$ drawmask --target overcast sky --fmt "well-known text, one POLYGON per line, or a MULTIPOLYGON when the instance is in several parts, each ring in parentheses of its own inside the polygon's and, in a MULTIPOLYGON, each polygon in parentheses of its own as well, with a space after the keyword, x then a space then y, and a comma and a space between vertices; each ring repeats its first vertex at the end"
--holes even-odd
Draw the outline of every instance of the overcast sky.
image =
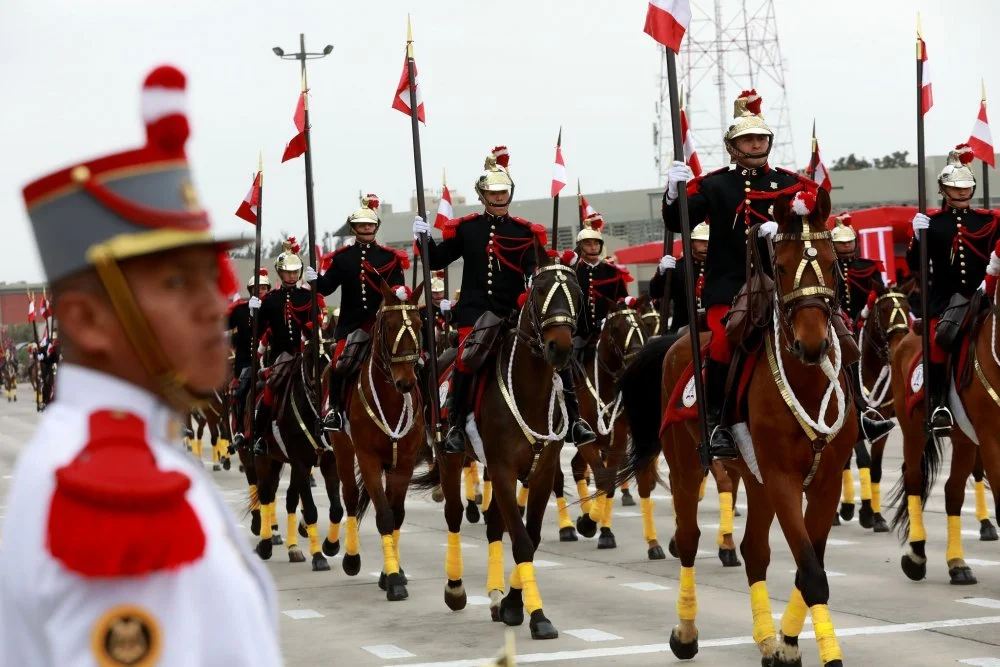
MULTIPOLYGON (((299 82, 296 63, 281 61, 270 52, 276 44, 292 52, 304 30, 310 51, 334 44, 332 56, 309 64, 318 230, 335 229, 356 206, 358 190, 377 192, 398 211, 406 209, 414 186, 408 118, 389 107, 403 63, 407 11, 412 13, 418 65, 429 125, 421 130, 425 183, 437 189, 445 167, 450 187, 470 196, 486 153, 498 142, 509 145, 517 198, 548 196, 555 137, 561 123, 568 174, 591 192, 656 186, 650 131, 658 92, 659 63, 656 44, 642 32, 646 0, 508 0, 502 3, 437 0, 238 2, 226 0, 178 0, 156 3, 127 0, 4 0, 0 15, 0 79, 3 89, 0 158, 0 281, 43 278, 19 190, 26 182, 72 162, 139 144, 145 138, 137 104, 143 76, 155 65, 172 62, 188 74, 189 114, 194 132, 188 148, 201 198, 222 231, 251 232, 233 213, 249 187, 260 149, 265 153, 265 238, 282 228, 301 235, 306 229, 302 159, 281 165, 280 154, 294 132, 292 118, 299 82)), ((775 0, 778 23, 798 167, 808 162, 810 126, 815 116, 826 161, 852 152, 872 158, 896 150, 914 150, 914 38, 916 11, 920 9, 931 62, 935 104, 927 120, 927 154, 941 154, 968 137, 977 111, 981 76, 994 99, 1000 101, 996 41, 1000 33, 1000 1, 945 3, 935 0, 838 0, 826 3, 775 0)), ((777 92, 761 83, 765 116, 777 92)), ((995 136, 1000 140, 1000 106, 993 105, 995 136)), ((751 11, 763 0, 746 0, 751 11)))

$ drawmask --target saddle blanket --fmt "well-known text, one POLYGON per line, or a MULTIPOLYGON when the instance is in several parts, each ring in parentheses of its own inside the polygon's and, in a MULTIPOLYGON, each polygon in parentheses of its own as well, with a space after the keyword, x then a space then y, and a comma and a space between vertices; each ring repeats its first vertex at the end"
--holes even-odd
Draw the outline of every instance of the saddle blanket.
MULTIPOLYGON (((948 405, 956 424, 964 434, 978 446, 979 442, 970 420, 958 393, 954 373, 950 373, 949 380, 948 405)), ((910 368, 907 377, 908 392, 906 405, 908 413, 912 415, 915 408, 924 401, 924 382, 922 358, 922 351, 915 356, 910 368)), ((964 367, 969 345, 968 337, 963 341, 960 352, 958 368, 964 367)))
MULTIPOLYGON (((693 364, 689 363, 672 390, 661 423, 660 434, 661 436, 668 426, 688 420, 697 418, 698 414, 694 377, 693 364)), ((737 387, 737 406, 742 405, 756 361, 756 355, 751 355, 744 363, 737 387)), ((707 354, 707 345, 702 350, 703 359, 707 354)), ((732 421, 742 421, 736 418, 732 421)))

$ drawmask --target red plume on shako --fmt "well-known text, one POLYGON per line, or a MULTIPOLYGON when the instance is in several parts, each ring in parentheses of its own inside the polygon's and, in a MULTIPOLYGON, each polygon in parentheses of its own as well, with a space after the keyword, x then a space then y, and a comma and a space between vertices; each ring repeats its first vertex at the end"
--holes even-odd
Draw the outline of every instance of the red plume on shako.
POLYGON ((183 154, 185 143, 190 133, 186 112, 186 76, 174 66, 164 65, 153 70, 144 81, 141 102, 143 120, 146 126, 148 146, 159 148, 169 154, 183 154))

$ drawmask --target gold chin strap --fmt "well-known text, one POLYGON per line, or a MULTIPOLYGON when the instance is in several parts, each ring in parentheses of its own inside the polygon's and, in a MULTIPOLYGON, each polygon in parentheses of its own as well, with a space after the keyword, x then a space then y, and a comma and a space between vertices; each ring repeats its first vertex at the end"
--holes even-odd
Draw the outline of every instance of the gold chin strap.
POLYGON ((188 388, 184 377, 174 369, 140 309, 116 260, 106 252, 98 252, 93 255, 92 261, 130 342, 147 374, 155 380, 160 389, 160 395, 169 405, 182 414, 207 404, 209 397, 199 395, 188 388))
POLYGON ((552 324, 568 324, 575 327, 577 317, 574 302, 569 288, 567 284, 568 276, 574 270, 560 264, 553 264, 539 269, 538 274, 548 271, 556 271, 556 279, 546 296, 542 306, 540 316, 545 319, 541 320, 540 328, 544 329, 552 324), (569 306, 570 316, 558 315, 546 319, 545 315, 554 296, 560 290, 564 293, 569 306))
POLYGON ((774 242, 793 241, 804 243, 804 255, 796 271, 792 291, 782 296, 782 305, 800 298, 818 296, 833 300, 835 296, 834 290, 826 286, 821 267, 817 259, 819 252, 811 243, 816 240, 832 240, 832 235, 830 231, 820 232, 805 231, 800 233, 782 233, 775 235, 774 242), (808 267, 812 270, 819 284, 815 286, 800 287, 804 272, 808 267))
POLYGON ((890 291, 877 298, 876 303, 876 308, 885 301, 892 301, 892 308, 886 329, 886 336, 890 335, 895 332, 900 331, 905 333, 909 331, 909 323, 907 315, 902 308, 902 304, 906 302, 907 296, 900 292, 896 291, 890 291))
POLYGON ((414 362, 420 358, 419 350, 421 349, 419 337, 412 325, 412 321, 409 314, 420 310, 419 306, 406 304, 382 306, 382 311, 402 311, 403 325, 397 333, 390 352, 390 364, 414 362), (416 353, 407 355, 397 356, 399 345, 405 333, 409 335, 415 345, 416 353))

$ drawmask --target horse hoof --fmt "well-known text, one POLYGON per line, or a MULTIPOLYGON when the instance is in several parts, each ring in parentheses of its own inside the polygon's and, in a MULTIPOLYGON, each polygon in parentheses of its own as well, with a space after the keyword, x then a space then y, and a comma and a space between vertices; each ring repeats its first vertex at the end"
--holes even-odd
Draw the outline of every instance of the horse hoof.
POLYGON ((464 609, 467 604, 467 596, 462 579, 455 581, 449 580, 446 585, 444 596, 445 603, 451 611, 458 611, 464 609))
POLYGON ((633 497, 629 491, 623 489, 622 493, 621 502, 622 506, 627 507, 635 506, 636 503, 633 497))
POLYGON ((835 512, 833 519, 832 525, 835 526, 840 526, 841 524, 840 518, 838 514, 836 513, 835 512))
POLYGON ((474 501, 468 500, 465 513, 468 522, 474 524, 479 522, 480 518, 480 512, 479 508, 474 501))
POLYGON ((491 616, 491 620, 494 622, 501 622, 500 611, 499 606, 490 608, 491 616))
MULTIPOLYGON (((280 545, 285 544, 282 537, 278 532, 273 532, 271 540, 272 544, 276 545, 280 545)), ((276 527, 272 526, 273 531, 276 527)))
POLYGON ((500 618, 505 625, 512 626, 518 626, 522 624, 524 619, 524 610, 521 590, 512 588, 506 597, 503 598, 500 604, 499 611, 500 618))
POLYGON ((841 503, 840 513, 840 517, 845 521, 849 521, 853 519, 855 512, 855 505, 852 503, 841 503))
POLYGON ((617 548, 616 539, 610 528, 602 527, 600 530, 600 536, 598 540, 598 549, 612 549, 617 548))
POLYGON ((405 572, 401 566, 399 570, 399 574, 401 581, 402 585, 408 585, 408 579, 405 572))
POLYGON ((437 503, 440 503, 444 501, 444 494, 439 484, 432 490, 431 496, 432 500, 437 503))
POLYGON ((308 533, 306 527, 304 523, 300 522, 298 525, 297 531, 299 535, 304 538, 308 538, 308 533))
POLYGON ((923 580, 926 575, 926 562, 918 563, 911 558, 910 554, 906 553, 901 558, 901 567, 904 573, 910 580, 917 581, 923 580))
POLYGON ((259 536, 260 534, 261 525, 260 510, 253 510, 251 513, 251 533, 255 536, 259 536))
POLYGON ((231 468, 231 460, 228 456, 222 460, 222 466, 225 471, 229 471, 231 468))
POLYGON ((960 566, 949 569, 950 584, 955 585, 976 585, 978 582, 970 567, 966 566, 960 566))
POLYGON ((579 534, 587 538, 592 538, 596 533, 598 528, 597 523, 591 520, 588 514, 583 514, 577 520, 576 525, 576 529, 579 534))
POLYGON ((483 497, 482 493, 476 493, 475 495, 474 502, 478 505, 482 505, 483 501, 483 497))
POLYGON ((859 525, 865 529, 871 529, 874 524, 874 514, 870 506, 870 501, 862 501, 862 505, 858 513, 859 525))
POLYGON ((518 506, 518 511, 521 518, 523 519, 525 515, 526 510, 526 506, 518 506))
POLYGON ((303 553, 300 548, 296 546, 293 546, 288 548, 288 558, 290 563, 296 563, 305 562, 305 557, 303 553))
POLYGON ((554 639, 560 636, 558 632, 549 620, 545 617, 543 612, 539 609, 531 614, 529 624, 532 639, 542 640, 549 639, 554 639))
POLYGON ((578 541, 578 537, 575 530, 572 526, 567 526, 560 529, 559 534, 559 538, 561 542, 573 542, 578 541))
POLYGON ((981 521, 980 532, 980 541, 998 541, 998 534, 996 529, 988 518, 981 521))
POLYGON ((311 473, 309 476, 309 484, 311 488, 315 488, 317 485, 316 481, 313 475, 311 473))
POLYGON ((668 553, 675 558, 679 558, 679 554, 677 550, 676 544, 676 540, 673 536, 668 544, 668 553))
POLYGON ((222 469, 221 465, 216 463, 217 464, 213 464, 212 469, 214 471, 221 471, 222 469))
POLYGON ((657 545, 649 548, 647 554, 649 560, 663 560, 666 556, 661 545, 657 545))
POLYGON ((387 581, 387 577, 386 572, 382 571, 379 578, 378 586, 381 590, 386 591, 388 586, 387 581))
MULTIPOLYGON (((768 658, 762 658, 762 667, 802 667, 802 661, 800 655, 790 659, 786 659, 778 653, 776 653, 768 658)), ((834 663, 826 663, 826 665, 831 665, 834 663)))
POLYGON ((720 546, 718 553, 719 558, 724 567, 738 567, 742 565, 741 561, 737 557, 735 549, 725 549, 720 546))
POLYGON ((327 560, 320 551, 312 555, 312 571, 316 572, 325 571, 330 571, 331 568, 327 560))
POLYGON ((361 561, 360 554, 345 554, 342 561, 342 566, 345 573, 349 576, 355 576, 359 573, 361 566, 361 561))
POLYGON ((880 512, 874 513, 873 522, 874 520, 873 531, 876 533, 887 533, 891 531, 888 524, 880 512))
POLYGON ((261 559, 266 561, 271 558, 273 551, 273 542, 269 540, 260 540, 255 549, 256 552, 261 559))
POLYGON ((340 548, 340 541, 332 542, 325 538, 322 547, 322 551, 324 555, 328 557, 332 557, 336 556, 339 552, 340 548))
POLYGON ((387 583, 386 596, 388 601, 400 601, 408 598, 408 592, 398 572, 387 576, 387 583))
POLYGON ((676 658, 683 660, 689 660, 694 658, 698 652, 698 640, 696 636, 690 643, 685 643, 681 642, 676 633, 676 629, 673 629, 669 641, 669 645, 676 658))

